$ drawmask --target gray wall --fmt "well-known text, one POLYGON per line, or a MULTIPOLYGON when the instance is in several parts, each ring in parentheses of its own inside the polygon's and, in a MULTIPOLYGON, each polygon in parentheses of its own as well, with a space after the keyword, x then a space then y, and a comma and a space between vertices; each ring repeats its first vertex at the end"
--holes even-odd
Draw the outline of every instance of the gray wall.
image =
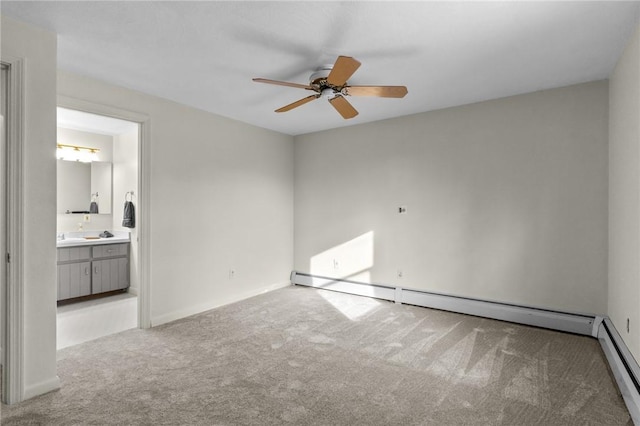
POLYGON ((609 177, 609 300, 608 313, 636 360, 640 360, 640 27, 630 40, 610 79, 609 177), (626 325, 627 317, 630 322, 630 328, 628 332, 626 325))
POLYGON ((600 81, 296 137, 295 154, 295 269, 302 272, 388 284, 437 292, 573 311, 605 313, 607 306, 607 136, 608 93, 607 82, 600 81), (406 204, 408 213, 399 216, 397 209, 406 204))
POLYGON ((56 160, 55 155, 56 121, 56 34, 39 29, 2 17, 1 22, 1 49, 3 59, 8 56, 25 59, 23 174, 23 187, 24 229, 22 234, 23 244, 24 312, 23 371, 23 390, 26 398, 56 388, 59 383, 56 374, 56 249, 55 241, 56 225, 56 160))

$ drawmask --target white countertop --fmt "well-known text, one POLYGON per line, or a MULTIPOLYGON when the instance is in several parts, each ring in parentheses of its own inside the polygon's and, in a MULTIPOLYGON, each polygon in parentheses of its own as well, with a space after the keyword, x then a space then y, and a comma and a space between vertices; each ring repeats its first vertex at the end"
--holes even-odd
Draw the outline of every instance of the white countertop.
POLYGON ((85 238, 88 237, 97 237, 104 231, 84 231, 80 232, 64 232, 64 239, 57 239, 57 247, 71 247, 76 246, 97 245, 123 243, 127 243, 130 242, 130 234, 126 231, 113 231, 110 233, 114 234, 114 237, 104 238, 85 238))

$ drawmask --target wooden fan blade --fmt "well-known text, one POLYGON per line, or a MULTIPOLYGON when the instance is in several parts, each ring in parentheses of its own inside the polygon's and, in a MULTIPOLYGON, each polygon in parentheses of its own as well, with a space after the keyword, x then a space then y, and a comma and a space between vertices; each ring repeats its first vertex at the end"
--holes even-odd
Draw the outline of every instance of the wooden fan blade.
POLYGON ((328 100, 334 108, 344 117, 342 118, 348 119, 352 118, 358 115, 358 111, 342 96, 337 96, 328 100))
POLYGON ((356 96, 373 96, 378 97, 399 98, 403 98, 408 92, 406 86, 349 86, 345 88, 347 95, 356 96))
POLYGON ((359 67, 361 63, 355 59, 351 57, 339 56, 335 62, 332 69, 329 74, 327 78, 327 82, 331 85, 338 87, 343 86, 347 81, 359 67))
POLYGON ((313 87, 306 85, 294 83, 278 81, 262 78, 253 78, 253 81, 256 82, 269 84, 299 88, 310 90, 315 90, 313 87))
POLYGON ((285 106, 274 111, 276 112, 285 112, 305 104, 320 97, 319 93, 316 95, 311 95, 285 106))

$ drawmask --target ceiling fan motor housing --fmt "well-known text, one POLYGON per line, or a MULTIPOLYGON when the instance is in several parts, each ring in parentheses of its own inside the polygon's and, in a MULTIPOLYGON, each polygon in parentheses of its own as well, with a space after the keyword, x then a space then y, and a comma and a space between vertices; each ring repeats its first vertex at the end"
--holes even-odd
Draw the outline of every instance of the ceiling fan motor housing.
POLYGON ((320 84, 321 81, 324 80, 326 85, 326 80, 329 74, 333 68, 333 65, 324 65, 310 75, 309 80, 310 84, 320 84))

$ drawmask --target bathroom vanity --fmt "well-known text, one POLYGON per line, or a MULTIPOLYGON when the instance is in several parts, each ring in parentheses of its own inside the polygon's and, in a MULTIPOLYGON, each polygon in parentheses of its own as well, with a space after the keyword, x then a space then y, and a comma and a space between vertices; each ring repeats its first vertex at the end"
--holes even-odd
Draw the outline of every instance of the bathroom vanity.
POLYGON ((129 275, 129 253, 130 245, 128 232, 120 235, 116 234, 113 238, 100 238, 88 235, 65 235, 57 242, 57 300, 62 301, 87 296, 103 294, 128 288, 130 284, 129 275))

